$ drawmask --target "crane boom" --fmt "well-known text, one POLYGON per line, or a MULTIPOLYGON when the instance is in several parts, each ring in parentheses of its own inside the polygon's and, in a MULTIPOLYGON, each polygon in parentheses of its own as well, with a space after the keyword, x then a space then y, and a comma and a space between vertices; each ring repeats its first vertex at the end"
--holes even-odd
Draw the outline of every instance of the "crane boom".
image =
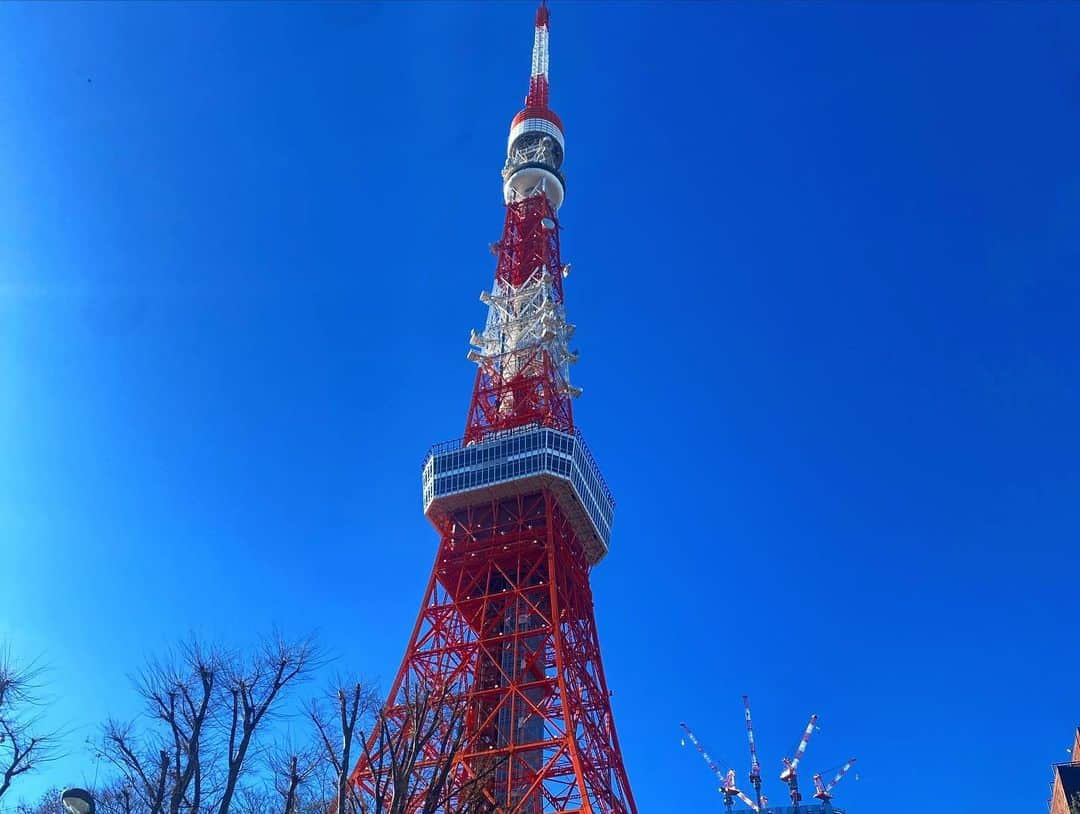
POLYGON ((833 779, 827 784, 826 789, 827 791, 831 791, 851 768, 857 759, 853 757, 839 769, 833 779))
POLYGON ((750 705, 748 696, 744 694, 743 698, 747 733, 751 762, 749 774, 749 779, 755 793, 757 809, 762 809, 765 804, 765 799, 761 792, 762 784, 760 765, 757 755, 751 715, 750 705))
POLYGON ((831 781, 826 784, 822 780, 821 774, 814 774, 815 791, 814 798, 824 801, 828 801, 833 797, 832 790, 840 781, 852 767, 857 758, 852 758, 838 769, 831 781))
POLYGON ((781 774, 781 780, 786 780, 796 772, 799 763, 806 751, 811 736, 816 726, 818 718, 817 714, 812 714, 808 724, 797 747, 793 758, 789 761, 785 759, 785 768, 781 774))
POLYGON ((725 800, 730 800, 731 795, 737 797, 755 813, 760 811, 759 806, 736 786, 736 774, 734 769, 727 770, 726 775, 711 757, 686 723, 680 722, 682 728, 691 742, 695 747, 721 784, 719 791, 725 795, 725 800))
POLYGON ((760 810, 757 804, 743 792, 736 789, 735 794, 752 812, 759 812, 760 810))
POLYGON ((721 769, 712 759, 698 740, 692 731, 685 722, 680 722, 680 726, 685 732, 687 736, 717 778, 721 785, 721 791, 727 784, 727 779, 721 769))
POLYGON ((760 778, 760 765, 757 756, 749 700, 748 696, 744 695, 743 698, 745 713, 745 718, 751 761, 750 775, 751 779, 760 778))
POLYGON ((807 748, 809 740, 812 735, 815 728, 818 717, 816 714, 812 714, 811 717, 798 746, 792 762, 792 768, 796 769, 807 748))

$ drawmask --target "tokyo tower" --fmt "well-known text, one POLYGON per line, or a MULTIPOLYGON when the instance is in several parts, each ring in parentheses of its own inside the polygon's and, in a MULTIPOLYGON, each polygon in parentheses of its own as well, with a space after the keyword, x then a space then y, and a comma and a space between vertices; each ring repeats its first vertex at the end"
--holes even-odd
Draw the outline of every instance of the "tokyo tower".
MULTIPOLYGON (((607 554, 615 503, 574 421, 572 401, 582 393, 569 379, 577 354, 568 347, 575 328, 566 318, 563 283, 570 267, 561 263, 559 211, 565 195, 563 125, 549 105, 549 10, 542 4, 536 14, 531 76, 524 108, 511 120, 503 178, 505 222, 501 240, 491 247, 497 259, 493 286, 479 296, 488 309, 484 330, 472 331, 467 358, 478 366, 462 440, 432 446, 422 468, 423 507, 441 539, 416 624, 382 714, 389 728, 410 728, 409 705, 419 696, 436 696, 460 705, 459 746, 448 766, 438 766, 438 754, 421 754, 411 771, 411 783, 424 783, 439 772, 480 789, 486 810, 500 814, 637 814, 611 714, 594 615, 589 573, 607 554)), ((357 788, 402 791, 398 776, 380 786, 374 751, 387 746, 373 737, 350 777, 357 788)), ((409 805, 409 811, 458 811, 447 801, 432 809, 430 800, 409 805)))

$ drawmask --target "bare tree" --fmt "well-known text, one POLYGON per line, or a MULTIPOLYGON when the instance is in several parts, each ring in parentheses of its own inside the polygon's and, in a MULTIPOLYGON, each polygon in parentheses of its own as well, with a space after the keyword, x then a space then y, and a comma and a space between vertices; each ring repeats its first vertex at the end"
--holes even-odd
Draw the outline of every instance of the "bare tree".
MULTIPOLYGON (((261 643, 252 654, 228 654, 218 648, 207 647, 193 639, 185 643, 163 661, 152 661, 135 680, 152 726, 141 730, 132 723, 107 722, 99 754, 113 765, 136 799, 135 814, 228 814, 244 785, 245 774, 257 775, 258 761, 252 761, 257 733, 274 719, 290 688, 304 680, 320 663, 317 647, 311 638, 291 642, 275 634, 261 643)), ((256 789, 245 790, 241 803, 249 802, 256 789)))
MULTIPOLYGON (((280 807, 282 814, 300 814, 308 801, 307 788, 309 783, 319 770, 321 755, 318 750, 312 747, 298 747, 290 743, 285 743, 271 750, 268 759, 268 765, 276 793, 281 802, 280 807)), ((267 807, 266 811, 273 810, 267 807)))
POLYGON ((40 767, 44 763, 58 756, 58 732, 44 730, 42 722, 41 667, 34 663, 19 665, 6 646, 0 646, 0 774, 0 799, 10 790, 15 779, 40 767))
POLYGON ((172 760, 166 739, 157 733, 150 735, 151 743, 147 744, 135 733, 133 724, 109 720, 104 726, 101 745, 97 757, 107 759, 120 773, 122 781, 136 801, 139 810, 151 814, 163 814, 169 795, 171 776, 170 771, 172 760))
POLYGON ((233 814, 267 814, 274 810, 275 803, 269 790, 263 785, 249 785, 239 787, 234 797, 233 806, 233 814))
MULTIPOLYGON (((396 702, 378 710, 376 697, 363 681, 337 681, 331 690, 305 705, 310 739, 297 746, 275 738, 281 730, 272 723, 286 714, 290 692, 322 664, 321 656, 311 639, 289 641, 277 636, 265 640, 252 653, 234 654, 190 640, 162 659, 150 661, 134 682, 145 704, 145 716, 131 722, 109 721, 104 728, 97 753, 117 770, 96 792, 101 814, 332 814, 493 814, 496 775, 504 760, 463 754, 468 733, 464 722, 468 693, 463 689, 409 689, 398 694, 396 702)), ((57 808, 43 801, 40 811, 27 810, 21 814, 44 814, 57 808)))
POLYGON ((264 641, 252 658, 235 660, 227 678, 226 688, 228 696, 227 708, 228 732, 227 749, 225 755, 227 763, 224 786, 217 814, 227 814, 241 776, 255 733, 264 722, 273 718, 286 688, 305 680, 322 661, 313 638, 292 642, 276 635, 264 641))
POLYGON ((406 693, 404 703, 389 704, 377 714, 371 737, 360 737, 363 747, 356 774, 350 778, 350 792, 355 803, 353 814, 491 814, 495 811, 494 801, 486 790, 501 760, 465 762, 459 758, 467 734, 464 723, 466 698, 443 687, 437 691, 415 690, 406 693))
POLYGON ((110 784, 101 786, 93 790, 96 807, 96 814, 136 814, 139 810, 135 793, 129 784, 121 779, 110 784))
POLYGON ((307 713, 314 735, 313 749, 284 743, 269 750, 265 762, 271 776, 261 784, 241 784, 234 795, 233 814, 264 814, 275 811, 290 814, 490 814, 496 810, 486 792, 497 761, 488 761, 480 772, 474 759, 468 767, 458 758, 465 737, 463 697, 446 692, 412 693, 407 702, 378 711, 376 694, 362 681, 337 679, 329 690, 308 702, 307 713), (358 759, 360 783, 353 782, 358 759))
POLYGON ((359 801, 355 789, 348 780, 357 755, 363 748, 363 735, 357 726, 375 710, 377 702, 375 694, 358 680, 345 681, 339 679, 334 687, 326 693, 325 697, 312 699, 308 708, 308 715, 315 729, 317 740, 332 782, 333 814, 349 814, 357 810, 359 801))
MULTIPOLYGON (((131 789, 121 782, 92 788, 96 814, 135 814, 139 811, 135 797, 131 789)), ((61 803, 61 789, 53 787, 44 792, 33 802, 21 802, 14 810, 14 814, 63 814, 64 810, 61 803)))
POLYGON ((60 798, 61 790, 57 788, 50 788, 32 802, 21 801, 14 810, 16 814, 56 814, 60 804, 60 798))
POLYGON ((181 808, 197 812, 202 805, 204 732, 207 725, 216 684, 222 674, 223 658, 219 653, 202 647, 196 639, 180 645, 179 658, 164 663, 152 662, 139 680, 139 690, 153 715, 166 725, 171 746, 169 774, 171 782, 167 800, 169 814, 179 814, 181 808))
POLYGON ((204 764, 210 738, 209 728, 218 686, 226 669, 226 659, 219 651, 204 647, 195 638, 183 643, 163 660, 152 660, 136 679, 136 686, 145 703, 149 718, 161 725, 140 737, 132 724, 111 721, 106 724, 100 755, 117 767, 142 808, 151 814, 179 814, 180 810, 199 812, 202 808, 205 785, 204 764))

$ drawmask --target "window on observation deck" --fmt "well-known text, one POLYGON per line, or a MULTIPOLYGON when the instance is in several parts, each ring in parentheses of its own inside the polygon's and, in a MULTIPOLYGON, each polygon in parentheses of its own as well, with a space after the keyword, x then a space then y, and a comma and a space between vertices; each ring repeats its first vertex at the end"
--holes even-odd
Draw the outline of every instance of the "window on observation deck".
MULTIPOLYGON (((423 468, 423 496, 425 512, 435 500, 465 494, 475 490, 496 488, 501 485, 512 490, 515 481, 524 481, 540 475, 548 475, 564 483, 570 489, 559 493, 568 496, 571 491, 576 499, 566 506, 570 514, 583 512, 595 535, 606 549, 613 519, 614 503, 585 444, 579 437, 554 430, 534 427, 512 430, 508 435, 472 444, 466 448, 438 445, 430 451, 423 468)), ((521 483, 521 488, 535 488, 536 484, 521 483)))

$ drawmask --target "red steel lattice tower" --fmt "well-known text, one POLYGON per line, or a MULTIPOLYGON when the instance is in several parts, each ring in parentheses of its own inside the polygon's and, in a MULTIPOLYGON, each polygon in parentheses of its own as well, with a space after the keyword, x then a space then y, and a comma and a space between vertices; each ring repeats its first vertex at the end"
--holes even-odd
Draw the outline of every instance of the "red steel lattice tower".
MULTIPOLYGON (((479 785, 492 810, 501 814, 637 814, 610 711, 609 692, 602 668, 589 575, 608 550, 614 502, 573 420, 572 400, 582 392, 570 383, 569 368, 578 358, 568 345, 575 328, 566 321, 562 283, 570 268, 561 264, 558 213, 566 191, 562 168, 565 144, 562 123, 549 106, 548 61, 548 9, 542 4, 536 15, 531 78, 524 108, 512 120, 503 175, 506 216, 502 239, 491 247, 498 258, 493 286, 480 295, 489 310, 484 330, 471 332, 469 357, 478 367, 463 440, 433 446, 423 466, 423 506, 441 541, 413 634, 383 712, 391 727, 409 728, 409 705, 417 696, 449 698, 462 708, 463 741, 449 768, 451 783, 479 785)), ((371 751, 382 748, 373 736, 350 778, 366 794, 380 786, 378 773, 387 770, 371 751)), ((420 757, 411 782, 423 785, 438 769, 435 753, 420 757)))

